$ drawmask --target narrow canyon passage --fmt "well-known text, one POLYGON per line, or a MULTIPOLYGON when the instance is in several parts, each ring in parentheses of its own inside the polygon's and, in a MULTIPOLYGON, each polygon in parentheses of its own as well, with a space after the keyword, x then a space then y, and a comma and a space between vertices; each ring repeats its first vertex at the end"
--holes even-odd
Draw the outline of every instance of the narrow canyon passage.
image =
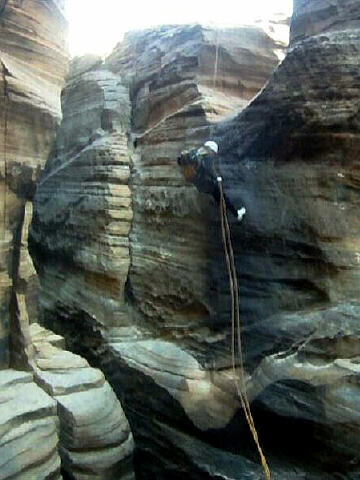
POLYGON ((70 59, 67 49, 67 24, 62 0, 9 0, 0 4, 0 150, 3 159, 0 172, 0 367, 0 479, 143 480, 209 479, 256 480, 265 477, 235 388, 231 354, 230 296, 217 203, 186 180, 176 160, 183 150, 197 148, 209 139, 218 143, 219 170, 226 195, 237 208, 247 208, 241 223, 228 213, 238 276, 246 384, 254 419, 273 480, 358 480, 360 475, 359 442, 359 225, 358 205, 360 4, 354 0, 295 0, 288 47, 277 34, 290 23, 283 15, 269 22, 221 29, 199 24, 162 26, 128 33, 105 58, 92 54, 70 59))

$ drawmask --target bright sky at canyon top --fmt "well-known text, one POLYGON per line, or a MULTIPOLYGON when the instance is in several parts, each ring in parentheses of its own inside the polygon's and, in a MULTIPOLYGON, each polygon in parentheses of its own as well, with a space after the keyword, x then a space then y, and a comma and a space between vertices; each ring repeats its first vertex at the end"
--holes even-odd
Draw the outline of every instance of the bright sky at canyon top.
POLYGON ((207 0, 183 0, 176 2, 169 0, 134 0, 125 3, 120 0, 73 0, 67 0, 67 15, 69 22, 69 41, 70 53, 74 56, 90 52, 102 55, 109 53, 116 43, 122 39, 124 33, 130 30, 136 30, 162 24, 201 23, 223 26, 238 25, 251 22, 256 18, 268 18, 277 13, 291 14, 294 0, 222 0, 218 2, 207 0))

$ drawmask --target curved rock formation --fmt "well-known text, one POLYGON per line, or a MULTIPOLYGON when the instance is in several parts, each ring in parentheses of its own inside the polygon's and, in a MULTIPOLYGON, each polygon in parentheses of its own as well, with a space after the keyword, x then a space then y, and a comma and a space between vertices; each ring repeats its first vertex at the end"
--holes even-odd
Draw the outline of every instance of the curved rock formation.
POLYGON ((41 306, 43 319, 51 328, 65 336, 72 349, 85 355, 102 368, 124 405, 138 446, 137 469, 139 478, 212 478, 222 474, 231 479, 236 467, 258 475, 260 468, 252 459, 246 460, 233 452, 228 427, 234 416, 241 417, 230 370, 228 321, 218 317, 219 304, 229 301, 224 269, 214 264, 213 252, 220 251, 220 233, 211 226, 211 217, 216 218, 217 211, 206 196, 198 194, 195 188, 185 182, 175 160, 184 147, 200 144, 210 136, 216 123, 243 109, 262 87, 278 63, 277 51, 283 46, 256 27, 216 31, 196 25, 164 28, 130 34, 103 64, 99 59, 87 58, 75 61, 63 97, 64 117, 55 148, 37 191, 31 237, 32 250, 41 279, 41 306), (124 149, 130 128, 128 109, 131 102, 132 114, 129 156, 124 149), (216 295, 217 284, 222 284, 223 297, 219 300, 216 295), (213 458, 206 460, 206 448, 212 448, 213 458), (221 446, 220 435, 225 437, 221 446))
POLYGON ((31 335, 35 351, 34 362, 34 373, 35 381, 50 395, 56 400, 60 426, 60 452, 63 470, 75 480, 111 480, 115 479, 130 480, 134 478, 132 464, 133 440, 129 425, 119 402, 104 376, 99 370, 90 367, 86 360, 61 348, 64 343, 62 338, 42 328, 37 323, 30 325, 31 335))
MULTIPOLYGON (((32 214, 32 200, 41 171, 52 148, 57 128, 61 120, 60 95, 68 62, 65 45, 66 27, 62 0, 39 0, 25 1, 10 0, 0 3, 0 87, 2 94, 0 100, 0 148, 2 161, 0 179, 0 369, 0 479, 16 479, 57 480, 61 478, 60 469, 69 478, 80 480, 133 479, 132 455, 133 441, 129 426, 118 399, 100 371, 90 367, 85 360, 60 348, 64 346, 64 340, 33 323, 36 319, 37 276, 28 251, 28 229, 32 214), (14 368, 31 369, 35 375, 5 368, 9 366, 9 360, 14 368), (60 424, 60 440, 57 434, 60 424)), ((110 113, 103 120, 108 126, 112 121, 110 113)))
POLYGON ((56 306, 67 314, 67 319, 72 323, 74 314, 93 319, 91 328, 118 325, 123 316, 124 291, 130 260, 128 237, 132 218, 131 195, 129 186, 130 162, 127 146, 127 136, 130 126, 130 106, 128 89, 121 84, 120 78, 108 70, 98 57, 88 57, 74 61, 63 96, 63 121, 54 150, 38 187, 34 225, 32 240, 38 242, 39 226, 48 225, 46 235, 42 235, 42 261, 38 263, 42 279, 42 307, 50 311, 56 306))
POLYGON ((0 415, 0 476, 2 480, 10 479, 25 480, 32 478, 42 480, 60 480, 60 459, 58 453, 57 417, 56 408, 56 402, 35 384, 31 374, 24 372, 17 372, 13 370, 1 370, 0 375, 0 402, 1 406, 0 415))
POLYGON ((360 30, 360 5, 356 2, 314 2, 298 1, 292 28, 292 42, 286 57, 265 89, 237 119, 221 126, 218 131, 228 194, 246 205, 248 213, 240 228, 233 230, 239 276, 248 370, 253 371, 249 384, 250 394, 256 399, 257 413, 269 430, 276 424, 278 439, 265 435, 265 448, 270 452, 279 449, 287 455, 316 468, 320 476, 332 471, 332 478, 358 478, 360 468, 359 445, 359 391, 356 385, 359 372, 359 319, 358 286, 359 271, 358 160, 360 143, 359 120, 358 63, 360 30), (295 435, 293 446, 288 438, 295 435))
POLYGON ((281 47, 263 31, 255 27, 221 30, 214 30, 195 25, 186 27, 168 28, 131 34, 115 50, 106 63, 130 85, 133 117, 132 129, 134 148, 132 159, 132 194, 134 218, 130 239, 132 261, 128 281, 128 291, 141 319, 143 326, 155 337, 167 336, 193 345, 193 349, 207 351, 210 343, 215 344, 224 331, 215 331, 208 325, 215 322, 217 306, 213 301, 214 275, 211 259, 217 236, 210 226, 211 206, 207 198, 186 182, 175 160, 183 148, 200 145, 211 136, 214 124, 242 109, 265 84, 278 62, 275 52, 281 47), (148 282, 151 277, 157 278, 157 282, 148 282))
MULTIPOLYGON (((234 50, 234 31, 229 36, 194 27, 133 34, 109 58, 105 67, 129 86, 133 110, 131 179, 134 221, 130 237, 131 263, 124 297, 119 298, 122 314, 101 339, 103 317, 88 302, 89 295, 74 297, 75 289, 61 292, 56 302, 50 294, 58 270, 62 279, 69 268, 63 260, 53 273, 48 260, 41 259, 41 252, 60 260, 69 233, 51 250, 59 201, 54 206, 46 180, 40 190, 33 236, 38 263, 42 271, 44 316, 50 324, 68 331, 74 349, 84 352, 102 367, 125 405, 138 447, 138 478, 177 479, 260 478, 258 460, 238 405, 229 368, 229 297, 216 209, 191 186, 184 183, 174 160, 183 147, 197 145, 211 134, 219 140, 225 190, 236 205, 245 205, 248 213, 241 225, 231 224, 240 286, 243 330, 248 387, 257 427, 275 479, 358 479, 360 470, 359 446, 359 311, 358 294, 360 229, 358 211, 359 100, 360 6, 355 0, 320 1, 297 0, 291 30, 291 45, 286 57, 265 88, 240 115, 215 126, 215 122, 224 118, 236 96, 247 101, 255 92, 252 81, 256 55, 250 48, 234 50)), ((79 292, 90 286, 89 280, 80 282, 79 292)), ((270 68, 269 58, 275 58, 267 51, 265 64, 270 68)))
POLYGON ((1 0, 0 5, 0 229, 0 443, 0 479, 18 479, 61 480, 58 444, 56 402, 36 385, 31 374, 8 369, 10 360, 12 366, 28 368, 32 353, 28 328, 28 307, 33 314, 35 302, 33 293, 36 276, 27 251, 27 229, 31 219, 31 201, 39 174, 49 154, 61 116, 59 99, 67 65, 67 56, 65 47, 66 23, 62 12, 59 8, 61 2, 36 0, 29 2, 19 2, 15 0, 1 0))
POLYGON ((7 366, 9 361, 8 346, 10 292, 16 281, 17 271, 16 258, 19 254, 20 245, 19 241, 26 201, 32 199, 36 186, 36 182, 50 152, 61 115, 60 104, 60 92, 63 84, 68 61, 65 45, 67 26, 63 13, 60 8, 62 2, 46 1, 18 2, 14 0, 9 0, 3 3, 0 19, 0 99, 1 110, 0 133, 1 170, 0 177, 1 218, 0 223, 0 307, 1 311, 0 342, 0 366, 7 366))

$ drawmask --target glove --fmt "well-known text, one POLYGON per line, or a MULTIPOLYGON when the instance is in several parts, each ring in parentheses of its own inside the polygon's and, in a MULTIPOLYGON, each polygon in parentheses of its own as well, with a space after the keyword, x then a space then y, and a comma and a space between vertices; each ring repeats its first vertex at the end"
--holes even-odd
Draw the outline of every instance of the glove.
POLYGON ((244 207, 240 208, 242 209, 237 210, 237 218, 238 222, 241 222, 243 218, 246 213, 246 208, 244 207))
POLYGON ((186 159, 186 157, 188 153, 185 149, 184 152, 183 150, 179 156, 178 155, 177 161, 178 165, 183 166, 187 164, 188 163, 186 159))

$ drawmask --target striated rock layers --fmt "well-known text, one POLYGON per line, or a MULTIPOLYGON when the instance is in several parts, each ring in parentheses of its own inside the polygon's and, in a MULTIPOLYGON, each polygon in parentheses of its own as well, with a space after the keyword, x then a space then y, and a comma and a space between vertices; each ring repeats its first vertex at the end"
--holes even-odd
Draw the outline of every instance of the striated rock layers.
POLYGON ((228 194, 247 206, 248 214, 241 226, 233 230, 241 293, 247 368, 250 374, 249 390, 263 429, 263 442, 270 457, 281 452, 280 458, 292 459, 306 471, 312 466, 320 477, 356 479, 360 476, 359 421, 360 417, 359 362, 360 358, 359 315, 359 197, 360 103, 358 61, 360 50, 360 7, 359 2, 347 1, 322 2, 296 1, 291 44, 286 57, 265 89, 238 118, 221 126, 217 131, 223 162, 222 173, 227 180, 228 194))
MULTIPOLYGON (((209 312, 207 296, 208 262, 207 221, 202 218, 208 203, 185 183, 176 165, 176 157, 185 146, 200 143, 209 135, 213 123, 237 108, 242 108, 261 88, 278 62, 274 52, 280 46, 259 29, 251 28, 216 32, 199 26, 185 27, 167 27, 153 31, 131 34, 115 50, 105 64, 93 58, 80 59, 74 63, 63 97, 63 121, 56 146, 38 190, 36 200, 36 217, 33 225, 32 242, 42 279, 41 303, 49 324, 51 316, 64 331, 72 328, 74 314, 89 329, 91 342, 97 330, 110 327, 121 329, 115 333, 121 337, 136 335, 136 329, 143 320, 145 331, 153 329, 156 336, 162 331, 173 332, 171 324, 185 324, 180 330, 198 329, 209 312), (131 180, 127 144, 130 126, 130 96, 132 109, 131 180), (128 281, 128 293, 137 307, 135 312, 129 311, 124 298, 124 288, 128 281), (149 275, 154 275, 162 281, 148 284, 149 275), (194 240, 189 243, 182 233, 186 230, 194 240), (179 269, 188 272, 179 284, 179 269), (130 237, 130 225, 134 212, 136 216, 130 237), (130 254, 132 259, 129 278, 130 254)), ((75 327, 74 336, 84 334, 84 329, 75 327)), ((87 343, 86 333, 80 343, 87 343)))
POLYGON ((2 370, 0 376, 0 402, 1 406, 0 415, 0 478, 4 480, 8 479, 25 480, 31 479, 48 480, 60 480, 60 458, 58 454, 58 444, 57 421, 56 402, 33 382, 32 375, 26 372, 17 372, 13 370, 2 370))
MULTIPOLYGON (((229 366, 229 297, 216 208, 184 182, 174 160, 183 147, 197 145, 211 134, 219 140, 225 191, 236 205, 245 205, 248 213, 241 225, 231 224, 239 278, 248 388, 258 429, 275 479, 358 479, 360 474, 359 441, 359 259, 359 103, 360 5, 354 0, 315 1, 299 0, 295 2, 290 51, 265 88, 241 114, 216 126, 229 112, 232 105, 240 109, 256 92, 257 64, 266 76, 276 63, 271 42, 267 50, 258 36, 255 45, 239 49, 239 33, 218 33, 198 27, 168 28, 132 35, 116 49, 106 63, 72 77, 69 87, 107 68, 129 88, 132 111, 131 191, 134 220, 130 236, 130 265, 127 279, 116 277, 115 286, 126 284, 125 297, 118 297, 120 316, 109 315, 110 323, 88 302, 104 284, 92 284, 86 276, 95 263, 89 259, 82 277, 76 272, 77 289, 63 280, 64 272, 77 270, 79 262, 75 254, 89 245, 103 218, 102 232, 106 232, 110 222, 108 204, 88 228, 89 242, 84 240, 82 220, 90 208, 81 217, 75 207, 76 198, 68 210, 62 207, 63 198, 48 185, 67 170, 66 155, 48 174, 38 192, 33 240, 43 286, 42 305, 45 321, 67 332, 73 348, 100 364, 123 401, 138 447, 138 478, 175 479, 259 479, 262 473, 234 392, 229 366), (70 227, 79 233, 79 242, 70 247, 70 227), (54 230, 61 228, 61 240, 54 240, 54 230), (51 293, 56 289, 59 293, 56 301, 51 293)), ((99 139, 90 139, 98 127, 105 103, 104 97, 94 124, 91 98, 84 99, 75 125, 90 123, 88 147, 81 146, 80 161, 84 161, 84 152, 112 135, 110 129, 99 139)), ((112 272, 114 261, 109 254, 104 268, 112 272)), ((88 184, 74 169, 68 175, 88 184)), ((73 189, 81 203, 81 186, 77 183, 73 189)))
POLYGON ((198 146, 211 137, 214 124, 244 108, 265 83, 279 61, 274 53, 280 46, 260 29, 254 27, 215 31, 196 25, 187 27, 164 28, 148 32, 131 34, 115 50, 108 60, 109 67, 118 73, 129 83, 132 103, 132 130, 134 146, 132 157, 132 195, 134 219, 130 236, 131 264, 128 281, 128 292, 140 318, 133 320, 153 337, 166 337, 188 344, 195 350, 206 354, 210 344, 216 344, 218 337, 224 335, 224 330, 220 325, 218 330, 207 327, 215 320, 217 307, 213 301, 214 276, 211 252, 215 243, 210 221, 212 215, 217 213, 207 197, 198 193, 194 187, 186 182, 176 163, 176 158, 184 148, 198 146), (149 283, 150 276, 159 280, 149 283))
MULTIPOLYGON (((28 249, 28 229, 32 216, 32 200, 41 171, 52 148, 57 128, 61 120, 60 96, 68 61, 65 46, 66 24, 62 10, 64 1, 43 0, 21 1, 9 0, 0 2, 0 145, 1 153, 0 192, 0 393, 0 479, 55 480, 62 478, 60 471, 73 480, 129 480, 134 478, 132 464, 133 440, 129 425, 116 395, 100 371, 90 367, 84 359, 62 349, 65 340, 36 325, 38 280, 28 249), (15 368, 30 370, 34 373, 16 371, 15 368)), ((111 122, 110 116, 103 121, 111 122)))
POLYGON ((62 469, 75 480, 134 480, 132 463, 133 441, 128 422, 119 402, 110 386, 100 371, 90 367, 86 360, 63 349, 64 341, 62 337, 53 334, 35 323, 30 326, 31 337, 35 350, 34 373, 35 381, 51 396, 56 400, 60 427, 60 445, 59 450, 62 461, 62 469))
POLYGON ((247 453, 241 454, 230 433, 238 428, 241 445, 249 442, 230 374, 229 335, 228 319, 218 315, 221 305, 229 304, 225 266, 216 264, 221 251, 216 208, 208 198, 186 183, 176 163, 176 158, 183 148, 199 145, 211 136, 216 124, 242 110, 263 86, 278 63, 277 52, 285 47, 258 28, 252 27, 217 31, 196 25, 163 28, 129 34, 104 63, 93 57, 78 59, 73 64, 63 96, 63 120, 55 146, 37 191, 31 235, 31 248, 41 280, 40 302, 43 322, 64 336, 73 350, 84 354, 103 370, 122 402, 130 422, 138 449, 136 466, 139 478, 234 478, 242 472, 255 478, 260 471, 255 455, 246 447, 247 453), (228 427, 234 416, 238 419, 228 427))
POLYGON ((65 46, 66 24, 59 2, 1 0, 0 5, 0 222, 0 460, 0 479, 19 479, 60 480, 60 457, 58 451, 58 442, 56 402, 35 384, 32 374, 9 369, 9 364, 28 369, 32 351, 28 328, 28 311, 35 312, 34 289, 36 285, 36 275, 27 250, 27 231, 31 218, 31 200, 35 190, 36 180, 49 154, 60 118, 60 93, 67 65, 65 46))
MULTIPOLYGON (((20 248, 20 234, 25 216, 25 204, 34 194, 36 182, 49 154, 60 118, 60 94, 67 66, 67 56, 65 48, 66 24, 61 7, 61 2, 35 0, 24 2, 9 0, 2 3, 0 13, 0 146, 1 155, 0 180, 0 324, 0 367, 6 367, 9 362, 9 315, 12 322, 16 316, 16 298, 9 309, 11 293, 15 290, 26 295, 26 283, 18 281, 18 260, 20 248)), ((28 276, 31 294, 33 275, 29 270, 28 276)), ((29 303, 34 302, 28 294, 29 303)))

